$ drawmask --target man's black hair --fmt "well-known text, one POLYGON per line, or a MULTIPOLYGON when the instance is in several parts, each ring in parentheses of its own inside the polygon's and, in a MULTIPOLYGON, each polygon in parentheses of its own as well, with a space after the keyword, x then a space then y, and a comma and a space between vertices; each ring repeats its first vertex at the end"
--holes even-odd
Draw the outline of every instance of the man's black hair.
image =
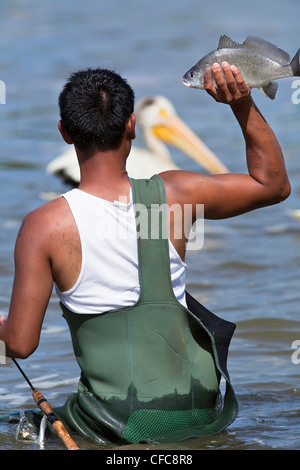
POLYGON ((116 73, 112 71, 98 68, 94 69, 88 69, 79 71, 72 74, 66 83, 59 97, 59 105, 61 118, 64 128, 76 147, 80 150, 88 153, 92 153, 98 150, 102 151, 113 150, 119 147, 125 130, 126 124, 134 109, 134 92, 126 80, 116 73))

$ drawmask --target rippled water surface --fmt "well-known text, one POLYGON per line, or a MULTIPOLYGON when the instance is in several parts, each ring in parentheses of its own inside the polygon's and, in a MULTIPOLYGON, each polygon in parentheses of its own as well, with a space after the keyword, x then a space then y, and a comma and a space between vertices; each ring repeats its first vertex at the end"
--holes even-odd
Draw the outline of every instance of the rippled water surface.
MULTIPOLYGON (((3 315, 8 311, 13 273, 13 252, 14 242, 21 220, 27 212, 44 203, 42 192, 62 192, 69 188, 45 171, 46 164, 61 152, 63 145, 57 130, 58 113, 57 96, 66 77, 77 68, 98 66, 112 68, 127 78, 135 90, 137 99, 145 95, 162 94, 170 99, 183 119, 205 141, 230 169, 236 172, 245 171, 244 145, 239 128, 227 107, 216 103, 202 91, 187 89, 182 84, 182 75, 203 55, 216 47, 220 34, 227 34, 237 41, 244 41, 246 34, 262 36, 294 55, 300 45, 299 26, 300 3, 296 0, 248 1, 241 9, 238 0, 206 2, 200 0, 142 1, 57 0, 40 2, 36 0, 2 0, 0 6, 0 78, 6 85, 6 104, 0 104, 0 224, 0 310, 3 315)), ((168 449, 300 449, 300 417, 299 358, 294 341, 300 340, 299 294, 300 238, 300 222, 290 217, 289 210, 300 208, 300 105, 293 103, 293 78, 279 81, 279 89, 275 101, 266 100, 258 90, 252 91, 255 101, 275 131, 282 146, 293 189, 292 196, 282 204, 229 220, 205 223, 205 241, 203 250, 188 254, 187 288, 192 294, 217 314, 237 324, 229 356, 229 369, 240 406, 239 417, 226 431, 212 438, 191 440, 187 443, 168 445, 168 449)), ((38 350, 22 364, 34 385, 44 393, 53 406, 61 405, 76 387, 79 371, 72 354, 69 334, 59 311, 57 300, 53 294, 47 313, 38 350)), ((34 407, 31 392, 12 362, 8 361, 6 365, 0 365, 0 415, 34 407)), ((0 428, 0 449, 36 449, 35 443, 15 441, 13 425, 8 424, 0 428)), ((180 167, 196 170, 195 164, 173 148, 172 153, 180 167)), ((62 448, 62 443, 49 439, 44 447, 50 449, 62 448)), ((79 442, 84 448, 93 448, 90 444, 79 442)), ((143 145, 138 133, 136 145, 143 145)), ((126 448, 145 448, 141 445, 126 448)))

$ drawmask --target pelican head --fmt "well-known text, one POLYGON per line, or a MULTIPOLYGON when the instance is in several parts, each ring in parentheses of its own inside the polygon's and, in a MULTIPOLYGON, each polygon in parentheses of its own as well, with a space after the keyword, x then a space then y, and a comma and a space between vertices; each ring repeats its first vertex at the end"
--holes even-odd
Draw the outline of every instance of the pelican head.
POLYGON ((225 173, 229 171, 216 156, 202 141, 178 116, 173 105, 168 99, 163 96, 154 96, 141 99, 137 104, 135 112, 138 126, 141 130, 147 146, 153 153, 163 159, 172 161, 166 145, 162 142, 175 146, 195 161, 210 173, 225 173))

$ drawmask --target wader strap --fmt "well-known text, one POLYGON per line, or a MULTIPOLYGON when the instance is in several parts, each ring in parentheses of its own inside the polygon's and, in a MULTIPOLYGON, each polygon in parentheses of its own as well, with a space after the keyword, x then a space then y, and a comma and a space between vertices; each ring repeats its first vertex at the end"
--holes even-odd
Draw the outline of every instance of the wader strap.
POLYGON ((168 226, 167 219, 168 215, 164 185, 160 176, 156 175, 150 179, 142 180, 131 179, 133 191, 133 197, 136 217, 138 244, 139 270, 141 294, 138 302, 165 301, 176 301, 171 282, 169 252, 168 226))
MULTIPOLYGON (((169 258, 167 224, 167 209, 165 192, 163 182, 159 176, 157 174, 149 180, 137 180, 131 179, 136 210, 140 272, 141 295, 140 300, 147 301, 174 301, 175 297, 172 289, 169 265, 169 258), (139 203, 142 211, 148 208, 148 225, 139 228, 139 203), (161 238, 155 237, 159 218, 157 211, 161 214, 162 229, 161 238)), ((235 324, 220 319, 205 308, 186 293, 190 310, 201 322, 210 336, 215 349, 215 354, 216 365, 226 381, 226 388, 222 410, 214 422, 203 427, 195 427, 155 438, 151 442, 172 442, 191 437, 210 435, 217 433, 224 429, 236 418, 238 411, 238 404, 229 377, 227 369, 227 354, 230 341, 235 328, 235 324)))

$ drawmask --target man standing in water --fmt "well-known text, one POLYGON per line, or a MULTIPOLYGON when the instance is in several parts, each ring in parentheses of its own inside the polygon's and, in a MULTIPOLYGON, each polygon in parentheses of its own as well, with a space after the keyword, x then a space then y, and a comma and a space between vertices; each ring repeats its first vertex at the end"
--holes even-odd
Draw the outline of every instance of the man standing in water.
MULTIPOLYGON (((248 174, 207 175, 183 171, 164 172, 155 180, 155 194, 163 188, 168 206, 188 204, 193 207, 193 217, 188 221, 176 220, 177 214, 171 214, 168 253, 159 256, 160 263, 154 264, 155 269, 171 270, 172 292, 165 303, 172 303, 182 310, 168 319, 169 311, 160 306, 160 314, 151 310, 149 305, 163 301, 166 274, 151 269, 157 246, 150 248, 140 267, 136 242, 131 236, 126 240, 98 240, 94 229, 98 214, 105 214, 105 223, 112 223, 124 213, 127 233, 136 230, 130 183, 125 167, 135 134, 134 95, 128 84, 115 73, 101 69, 82 71, 71 76, 60 96, 61 119, 59 129, 65 141, 75 146, 81 171, 81 180, 78 188, 40 207, 25 217, 16 242, 15 253, 15 277, 8 318, 0 320, 0 340, 5 341, 7 356, 26 358, 37 348, 44 316, 54 284, 71 331, 75 353, 82 372, 76 404, 69 402, 67 411, 76 430, 88 429, 82 424, 88 413, 93 435, 97 434, 98 442, 136 442, 168 433, 162 424, 167 421, 173 434, 196 423, 196 429, 207 426, 206 435, 222 428, 211 428, 216 419, 218 383, 221 371, 216 369, 211 346, 199 325, 193 324, 194 318, 186 322, 185 265, 186 238, 174 237, 175 227, 195 223, 197 204, 203 204, 206 219, 228 218, 283 201, 291 192, 281 149, 273 132, 254 104, 248 87, 236 67, 223 63, 223 72, 216 63, 205 75, 205 90, 217 101, 230 105, 245 137, 248 174), (144 294, 148 306, 146 312, 139 312, 138 318, 132 313, 144 294), (198 363, 207 366, 205 378, 193 369, 198 363), (147 288, 158 277, 158 283, 149 295, 147 288), (174 412, 181 421, 179 428, 173 421, 174 412), (164 331, 158 331, 160 324, 167 325, 164 331), (152 378, 148 378, 148 370, 154 370, 152 378), (181 338, 181 331, 186 331, 185 339, 181 338), (190 401, 197 403, 191 411, 190 401), (166 338, 162 346, 158 338, 166 338), (150 356, 143 356, 148 348, 150 356), (152 317, 158 322, 151 325, 152 317)), ((142 192, 145 197, 151 182, 142 192)), ((91 436, 90 430, 83 435, 91 436)))

